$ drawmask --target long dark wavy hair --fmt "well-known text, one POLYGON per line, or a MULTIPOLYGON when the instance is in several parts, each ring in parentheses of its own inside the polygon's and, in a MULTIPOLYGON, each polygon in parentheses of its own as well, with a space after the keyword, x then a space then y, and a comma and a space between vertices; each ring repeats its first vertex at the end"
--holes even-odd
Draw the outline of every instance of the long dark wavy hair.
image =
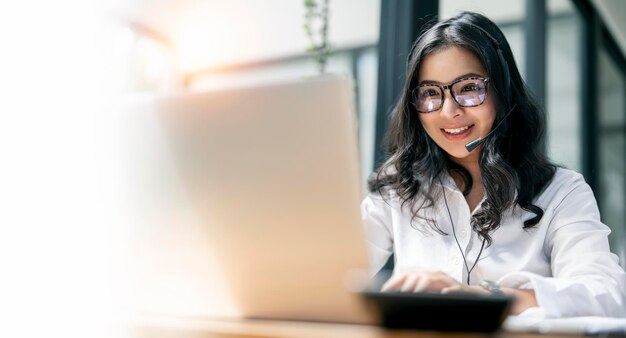
MULTIPOLYGON (((393 190, 400 199, 403 208, 409 206, 412 227, 423 230, 415 225, 419 210, 433 206, 435 200, 441 197, 440 182, 444 173, 457 173, 463 181, 467 196, 472 186, 472 178, 468 171, 452 161, 449 157, 427 134, 419 119, 419 114, 412 103, 412 93, 419 81, 420 64, 428 54, 453 46, 462 47, 474 53, 481 62, 491 80, 490 95, 496 95, 496 118, 492 126, 502 123, 483 143, 479 158, 480 171, 486 197, 482 204, 482 210, 474 215, 471 220, 472 228, 491 245, 492 240, 489 234, 499 227, 503 212, 516 205, 535 215, 524 221, 524 229, 534 227, 543 216, 543 210, 531 202, 551 181, 557 167, 549 161, 542 151, 541 141, 544 134, 545 122, 544 112, 525 86, 515 62, 509 45, 503 33, 491 20, 477 13, 464 12, 454 17, 436 23, 423 33, 416 41, 408 61, 407 75, 400 98, 392 111, 385 142, 388 159, 383 163, 370 183, 370 190, 386 196, 385 190, 393 190), (497 52, 498 44, 506 63, 501 62, 497 52), (505 93, 506 81, 509 81, 509 95, 505 93), (509 79, 507 80, 504 67, 508 67, 509 79)), ((431 218, 426 221, 434 231, 445 234, 431 218)))

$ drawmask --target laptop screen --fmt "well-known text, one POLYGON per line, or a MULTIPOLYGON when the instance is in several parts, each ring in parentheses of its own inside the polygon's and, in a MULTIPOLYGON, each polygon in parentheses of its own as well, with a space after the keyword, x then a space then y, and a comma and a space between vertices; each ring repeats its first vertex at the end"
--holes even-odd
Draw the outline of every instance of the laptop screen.
POLYGON ((346 272, 367 268, 367 257, 360 219, 359 207, 361 198, 356 123, 352 82, 343 76, 298 79, 292 82, 181 95, 158 99, 134 117, 146 120, 130 130, 141 131, 151 125, 152 136, 148 142, 138 136, 144 146, 132 160, 140 165, 139 200, 158 199, 139 219, 139 227, 151 236, 137 235, 140 240, 150 239, 163 244, 151 246, 155 256, 161 258, 168 252, 169 266, 155 258, 151 263, 155 265, 137 279, 150 281, 151 274, 180 276, 175 287, 163 292, 164 285, 157 285, 143 295, 153 310, 169 312, 162 294, 180 293, 176 312, 194 315, 206 315, 224 305, 209 307, 214 292, 232 308, 227 314, 248 317, 343 322, 372 322, 359 297, 346 289, 346 272), (159 145, 148 152, 145 145, 159 145), (194 298, 193 293, 200 294, 203 301, 194 298))

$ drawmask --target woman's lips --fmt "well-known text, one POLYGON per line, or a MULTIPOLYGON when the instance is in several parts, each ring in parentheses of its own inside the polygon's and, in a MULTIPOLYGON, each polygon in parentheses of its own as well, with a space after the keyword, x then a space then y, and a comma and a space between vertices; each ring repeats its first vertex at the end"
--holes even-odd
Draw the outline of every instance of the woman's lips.
POLYGON ((464 139, 470 134, 473 129, 474 125, 471 125, 466 127, 452 128, 445 128, 440 129, 445 138, 452 141, 456 141, 464 139), (466 129, 459 132, 459 129, 464 129, 462 128, 466 128, 466 129), (452 132, 452 133, 445 131, 447 130, 452 132))

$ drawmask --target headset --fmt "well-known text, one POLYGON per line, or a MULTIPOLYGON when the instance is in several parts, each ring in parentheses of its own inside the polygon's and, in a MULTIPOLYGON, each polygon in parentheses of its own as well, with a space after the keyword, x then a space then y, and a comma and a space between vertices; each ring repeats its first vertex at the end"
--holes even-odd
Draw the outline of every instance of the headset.
POLYGON ((511 83, 509 68, 508 64, 503 54, 499 41, 495 38, 483 28, 473 23, 465 22, 469 25, 477 29, 483 33, 487 38, 491 40, 492 43, 495 48, 498 55, 500 65, 502 69, 504 79, 505 93, 507 102, 509 102, 511 97, 511 83))
MULTIPOLYGON (((505 99, 507 103, 511 102, 511 82, 508 64, 504 56, 498 40, 481 27, 472 23, 466 22, 466 23, 482 32, 492 43, 495 48, 498 55, 499 61, 503 74, 505 90, 504 91, 505 99)), ((454 223, 450 211, 447 201, 446 195, 440 178, 440 183, 442 187, 442 191, 444 200, 452 228, 455 241, 462 256, 467 273, 466 283, 470 286, 470 277, 471 273, 479 261, 484 249, 486 238, 483 238, 480 250, 473 265, 469 267, 467 260, 456 235, 454 223)), ((488 134, 469 143, 465 146, 468 152, 472 151, 479 145, 501 125, 504 120, 508 117, 516 106, 515 102, 502 120, 488 134)))
MULTIPOLYGON (((469 25, 477 29, 490 39, 492 43, 495 48, 498 55, 500 65, 502 69, 505 89, 504 92, 506 102, 510 103, 512 94, 511 91, 511 81, 508 64, 504 56, 498 40, 496 39, 484 29, 481 27, 472 23, 466 22, 469 25)), ((475 149, 502 124, 503 121, 509 116, 516 106, 516 103, 513 104, 502 120, 485 136, 474 140, 465 145, 467 151, 471 152, 475 149)), ((508 106, 511 104, 506 104, 508 106)))

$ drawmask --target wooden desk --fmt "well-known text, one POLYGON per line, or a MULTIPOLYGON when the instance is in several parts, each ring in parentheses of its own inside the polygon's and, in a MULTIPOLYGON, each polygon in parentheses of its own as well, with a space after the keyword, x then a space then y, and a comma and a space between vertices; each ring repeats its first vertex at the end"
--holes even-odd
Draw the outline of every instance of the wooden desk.
POLYGON ((293 338, 329 338, 333 337, 350 338, 403 338, 407 337, 430 338, 553 338, 564 336, 557 336, 515 333, 500 331, 492 334, 478 333, 466 333, 387 330, 381 327, 345 324, 317 323, 269 320, 217 320, 165 317, 153 318, 142 318, 136 322, 131 331, 133 338, 244 338, 250 337, 293 338))

